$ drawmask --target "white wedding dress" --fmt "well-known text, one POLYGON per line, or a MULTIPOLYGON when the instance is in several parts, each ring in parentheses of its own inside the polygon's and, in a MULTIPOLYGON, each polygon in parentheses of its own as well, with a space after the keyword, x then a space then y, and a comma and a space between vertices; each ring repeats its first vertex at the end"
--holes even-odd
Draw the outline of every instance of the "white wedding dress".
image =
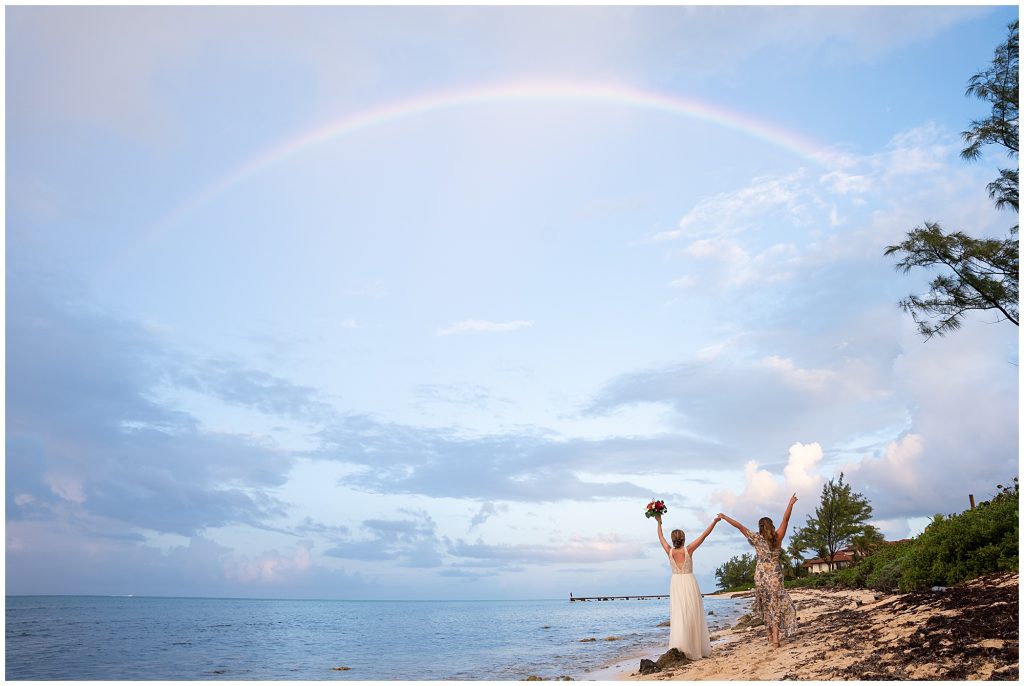
POLYGON ((688 658, 694 660, 710 656, 711 648, 703 602, 698 584, 693 573, 692 559, 684 545, 685 560, 680 564, 676 561, 670 552, 668 556, 672 572, 670 586, 670 629, 669 648, 676 648, 688 658))

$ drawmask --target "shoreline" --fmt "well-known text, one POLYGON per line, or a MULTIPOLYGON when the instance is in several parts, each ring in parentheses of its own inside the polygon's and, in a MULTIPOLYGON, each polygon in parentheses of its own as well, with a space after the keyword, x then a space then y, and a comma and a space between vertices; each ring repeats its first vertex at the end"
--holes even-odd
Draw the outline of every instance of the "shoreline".
MULTIPOLYGON (((903 594, 893 594, 861 589, 793 589, 789 591, 797 607, 799 629, 776 650, 767 643, 764 627, 744 624, 715 632, 710 657, 650 675, 638 675, 639 659, 618 661, 621 671, 602 670, 604 676, 588 675, 585 679, 612 679, 622 681, 699 680, 966 680, 1018 680, 1019 631, 1018 573, 1004 573, 984 576, 954 587, 903 594)), ((663 650, 648 658, 656 660, 663 650)))
MULTIPOLYGON (((640 659, 650 659, 655 662, 666 650, 668 624, 666 620, 661 626, 665 627, 665 633, 658 644, 645 647, 635 647, 621 654, 610 663, 597 669, 573 675, 575 680, 584 681, 616 681, 629 680, 630 674, 636 672, 640 659)), ((709 626, 712 651, 729 640, 736 623, 748 615, 743 613, 730 620, 727 626, 718 625, 709 626)), ((752 591, 738 591, 729 593, 704 593, 701 597, 726 600, 743 599, 752 595, 752 591)), ((749 606, 745 609, 749 612, 749 606)))

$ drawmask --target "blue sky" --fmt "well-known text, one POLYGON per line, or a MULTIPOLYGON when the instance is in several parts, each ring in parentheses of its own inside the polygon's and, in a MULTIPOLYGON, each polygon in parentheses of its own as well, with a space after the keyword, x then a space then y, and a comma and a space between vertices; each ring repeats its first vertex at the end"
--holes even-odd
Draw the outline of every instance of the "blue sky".
MULTIPOLYGON (((752 525, 762 513, 778 517, 791 491, 799 492, 795 524, 812 512, 823 482, 841 472, 874 504, 876 523, 893 539, 916 533, 933 513, 958 511, 1018 473, 1017 328, 979 314, 953 336, 924 342, 896 302, 926 284, 926 274, 898 274, 882 250, 928 219, 978 235, 1002 236, 1017 217, 993 209, 984 187, 1006 161, 995 149, 973 164, 959 160, 959 132, 986 113, 984 103, 962 96, 968 77, 987 66, 1017 7, 425 7, 7 8, 6 592, 361 598, 527 598, 659 591, 669 571, 642 507, 654 495, 668 502, 667 524, 695 535, 720 509, 752 525), (511 97, 454 97, 500 91, 511 97)), ((700 581, 710 591, 715 566, 747 550, 735 531, 721 528, 694 557, 700 581)))

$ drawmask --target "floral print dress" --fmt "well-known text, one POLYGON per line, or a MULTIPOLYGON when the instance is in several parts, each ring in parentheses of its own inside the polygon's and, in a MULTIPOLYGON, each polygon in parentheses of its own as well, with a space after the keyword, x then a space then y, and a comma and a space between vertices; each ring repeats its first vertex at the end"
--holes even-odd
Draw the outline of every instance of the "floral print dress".
POLYGON ((746 537, 755 550, 757 557, 754 576, 755 582, 753 613, 760 615, 767 627, 778 626, 780 637, 789 637, 797 629, 797 621, 795 605, 784 587, 784 579, 779 558, 781 549, 771 547, 759 533, 746 532, 746 537))

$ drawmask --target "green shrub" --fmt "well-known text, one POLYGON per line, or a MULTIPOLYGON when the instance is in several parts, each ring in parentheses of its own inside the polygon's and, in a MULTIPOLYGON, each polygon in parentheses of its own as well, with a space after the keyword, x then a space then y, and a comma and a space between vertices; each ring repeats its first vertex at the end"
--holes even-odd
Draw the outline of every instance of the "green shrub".
POLYGON ((976 507, 954 515, 937 515, 921 535, 910 541, 881 545, 870 555, 848 568, 786 581, 786 588, 820 588, 833 587, 866 588, 884 591, 900 590, 905 592, 937 585, 949 586, 984 574, 1019 570, 1019 481, 1015 477, 1010 487, 997 486, 999 492, 989 501, 980 503, 976 507))
POLYGON ((722 590, 733 590, 746 585, 753 586, 756 559, 754 555, 749 553, 731 558, 715 570, 715 575, 718 580, 717 587, 722 590))
POLYGON ((934 585, 949 586, 987 573, 1019 570, 1019 490, 1016 477, 1012 487, 999 486, 999 491, 993 499, 959 514, 946 516, 936 515, 932 522, 914 542, 905 563, 899 586, 904 592, 934 585))
POLYGON ((862 575, 862 565, 858 563, 852 566, 836 571, 836 585, 849 588, 860 588, 864 586, 862 575))
POLYGON ((838 570, 815 574, 811 574, 807 576, 791 580, 785 581, 785 588, 825 588, 840 585, 837 580, 839 574, 838 570))
POLYGON ((857 587, 886 591, 898 589, 907 557, 914 545, 913 541, 892 543, 881 546, 871 555, 860 562, 856 567, 858 580, 857 587))

